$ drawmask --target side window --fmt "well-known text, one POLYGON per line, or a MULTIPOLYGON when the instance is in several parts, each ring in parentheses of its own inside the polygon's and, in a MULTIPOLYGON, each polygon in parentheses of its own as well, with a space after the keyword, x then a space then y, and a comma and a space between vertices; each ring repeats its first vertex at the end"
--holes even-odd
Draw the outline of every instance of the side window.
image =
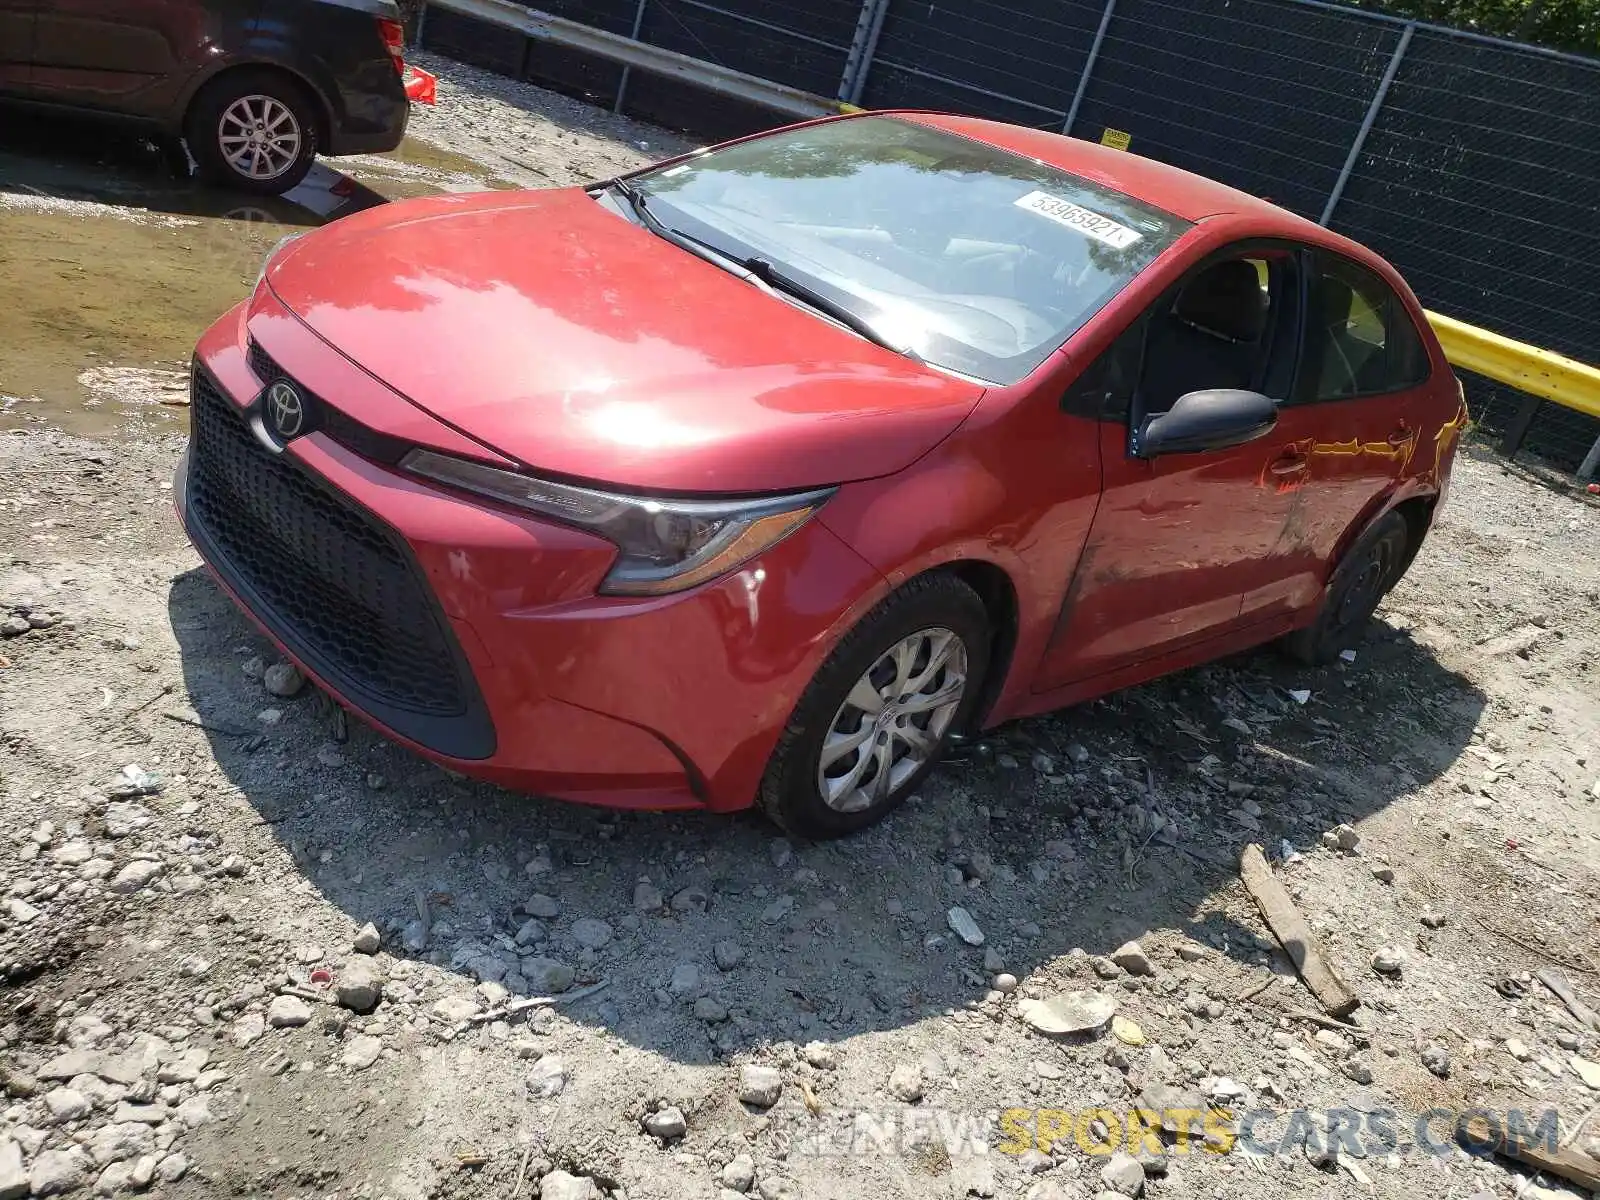
POLYGON ((1193 390, 1242 389, 1280 397, 1287 393, 1293 368, 1294 312, 1297 296, 1294 255, 1287 251, 1265 250, 1217 260, 1193 273, 1148 313, 1149 327, 1135 419, 1168 412, 1179 397, 1193 390))
POLYGON ((1298 403, 1337 400, 1396 391, 1422 383, 1428 376, 1429 360, 1409 314, 1393 291, 1377 275, 1343 258, 1320 252, 1312 256, 1305 355, 1292 399, 1298 403))

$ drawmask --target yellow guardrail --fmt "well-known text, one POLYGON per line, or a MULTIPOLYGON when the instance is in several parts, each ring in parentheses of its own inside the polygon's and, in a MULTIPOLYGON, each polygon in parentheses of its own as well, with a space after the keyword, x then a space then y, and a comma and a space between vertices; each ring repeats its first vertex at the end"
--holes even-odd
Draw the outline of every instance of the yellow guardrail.
POLYGON ((1600 419, 1600 368, 1509 338, 1437 313, 1426 313, 1448 360, 1454 365, 1585 414, 1600 419))

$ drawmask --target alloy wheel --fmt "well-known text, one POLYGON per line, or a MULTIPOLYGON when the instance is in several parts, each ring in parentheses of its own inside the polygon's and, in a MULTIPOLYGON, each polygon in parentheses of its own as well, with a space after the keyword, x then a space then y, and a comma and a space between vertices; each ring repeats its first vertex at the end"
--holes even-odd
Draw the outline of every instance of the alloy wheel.
POLYGON ((949 629, 936 627, 913 632, 882 654, 855 683, 836 712, 821 746, 817 767, 817 785, 827 807, 842 813, 860 812, 884 801, 935 757, 944 736, 959 709, 967 687, 967 649, 961 638, 949 629))
POLYGON ((281 101, 269 95, 255 94, 239 97, 224 110, 218 122, 218 146, 228 165, 241 176, 257 180, 271 180, 287 171, 295 162, 301 151, 303 132, 292 110, 281 101))

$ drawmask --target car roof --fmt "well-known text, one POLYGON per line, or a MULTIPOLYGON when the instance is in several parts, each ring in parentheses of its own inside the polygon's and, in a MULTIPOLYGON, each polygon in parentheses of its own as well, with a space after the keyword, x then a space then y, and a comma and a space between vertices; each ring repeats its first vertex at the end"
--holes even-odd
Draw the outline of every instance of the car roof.
POLYGON ((894 117, 950 132, 1041 162, 1116 190, 1190 222, 1221 215, 1247 215, 1263 219, 1285 234, 1300 236, 1318 226, 1261 198, 1173 166, 1061 134, 984 119, 920 111, 896 111, 870 114, 894 117))

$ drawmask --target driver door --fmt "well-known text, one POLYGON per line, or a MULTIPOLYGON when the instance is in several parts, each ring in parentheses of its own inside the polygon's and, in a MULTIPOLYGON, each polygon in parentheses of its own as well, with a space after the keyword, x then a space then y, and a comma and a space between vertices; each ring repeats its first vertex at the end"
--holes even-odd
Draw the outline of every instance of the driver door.
POLYGON ((1256 441, 1220 450, 1146 458, 1139 455, 1137 433, 1146 418, 1164 412, 1187 391, 1232 387, 1285 397, 1292 380, 1299 336, 1300 293, 1297 256, 1290 247, 1252 246, 1212 256, 1147 311, 1109 352, 1139 365, 1120 374, 1130 380, 1126 422, 1102 421, 1103 495, 1034 688, 1043 692, 1202 643, 1240 627, 1244 597, 1267 590, 1283 522, 1282 506, 1269 499, 1278 483, 1291 482, 1305 462, 1288 457, 1276 431, 1256 441))

